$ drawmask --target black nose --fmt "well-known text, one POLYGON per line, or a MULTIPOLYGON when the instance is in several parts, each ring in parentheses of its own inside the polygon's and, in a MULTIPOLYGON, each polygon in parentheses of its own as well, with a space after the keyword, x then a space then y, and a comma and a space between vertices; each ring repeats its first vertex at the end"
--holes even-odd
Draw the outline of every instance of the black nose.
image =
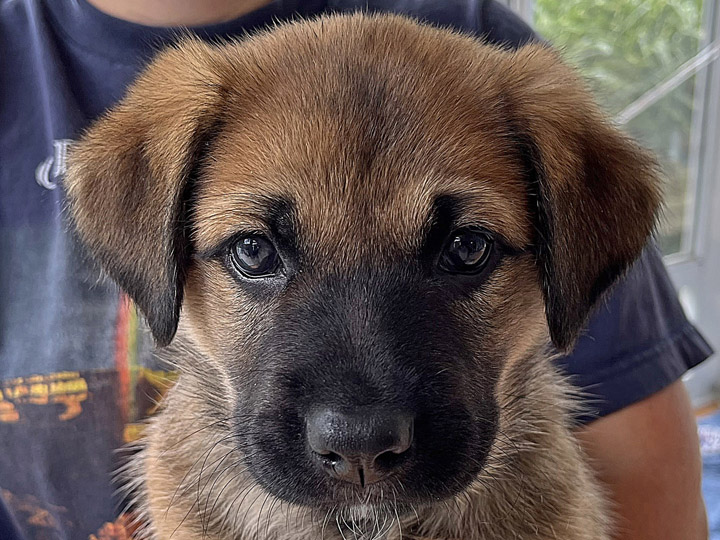
POLYGON ((307 438, 313 457, 330 475, 342 480, 364 486, 378 481, 390 474, 406 461, 413 439, 413 416, 407 413, 382 411, 360 411, 349 415, 325 409, 314 412, 307 417, 307 438))

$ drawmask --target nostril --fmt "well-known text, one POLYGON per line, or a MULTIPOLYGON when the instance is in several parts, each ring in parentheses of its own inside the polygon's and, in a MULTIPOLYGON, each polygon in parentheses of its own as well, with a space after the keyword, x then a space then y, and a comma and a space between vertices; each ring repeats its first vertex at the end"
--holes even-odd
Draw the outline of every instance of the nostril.
POLYGON ((334 452, 328 451, 322 452, 314 452, 321 460, 331 465, 335 465, 344 460, 343 459, 342 456, 334 452))
POLYGON ((404 418, 399 430, 398 445, 389 450, 394 454, 401 455, 407 452, 412 446, 414 438, 414 418, 410 417, 411 418, 404 418))
POLYGON ((384 470, 396 468, 403 464, 410 456, 411 448, 407 446, 404 450, 398 451, 395 449, 382 453, 375 457, 374 462, 374 466, 384 470))

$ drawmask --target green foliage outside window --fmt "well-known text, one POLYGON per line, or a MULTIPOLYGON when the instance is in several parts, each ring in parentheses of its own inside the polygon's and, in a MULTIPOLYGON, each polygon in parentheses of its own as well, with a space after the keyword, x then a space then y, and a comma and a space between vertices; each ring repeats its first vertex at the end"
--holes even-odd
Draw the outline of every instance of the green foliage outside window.
MULTIPOLYGON (((535 28, 563 51, 567 59, 579 67, 602 106, 614 117, 650 89, 672 76, 681 65, 697 54, 702 42, 703 1, 697 0, 536 0, 535 28)), ((680 250, 686 185, 688 177, 688 160, 695 78, 693 77, 628 123, 624 128, 659 154, 668 182, 666 188, 666 220, 659 240, 665 254, 680 250)))

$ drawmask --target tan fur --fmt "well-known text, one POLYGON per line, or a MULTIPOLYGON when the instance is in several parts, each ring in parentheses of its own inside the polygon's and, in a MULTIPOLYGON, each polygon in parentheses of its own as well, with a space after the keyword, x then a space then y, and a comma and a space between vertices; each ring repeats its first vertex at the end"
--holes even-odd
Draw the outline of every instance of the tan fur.
POLYGON ((359 537, 365 540, 608 540, 611 519, 602 495, 571 431, 572 388, 555 371, 548 357, 549 333, 560 347, 569 347, 592 302, 604 269, 622 269, 637 256, 651 229, 658 199, 652 160, 607 123, 574 75, 549 48, 535 44, 513 52, 492 48, 472 39, 396 17, 330 17, 282 27, 235 44, 215 48, 191 39, 159 56, 116 108, 93 127, 73 151, 67 185, 79 234, 112 275, 136 299, 161 343, 175 334, 170 315, 182 309, 179 335, 166 353, 183 374, 148 427, 147 439, 135 463, 125 472, 149 522, 149 539, 330 540, 359 537), (469 323, 480 318, 494 322, 483 339, 503 355, 495 396, 500 408, 500 431, 483 472, 467 490, 450 500, 424 507, 358 536, 323 515, 279 501, 259 487, 245 470, 242 450, 230 444, 231 421, 217 411, 231 411, 237 398, 226 360, 229 350, 254 351, 253 328, 274 323, 272 298, 259 307, 239 292, 219 262, 200 256, 240 229, 263 230, 262 207, 265 196, 285 196, 296 203, 299 233, 314 275, 348 271, 371 256, 381 268, 386 259, 416 250, 433 200, 439 194, 455 195, 465 200, 461 221, 499 231, 510 246, 526 253, 501 262, 480 292, 454 306, 469 323), (529 165, 541 167, 549 182, 536 204, 552 208, 553 238, 539 240, 525 176, 529 165), (204 180, 193 185, 191 230, 181 239, 194 247, 190 256, 169 230, 178 227, 187 179, 196 167, 204 180), (532 141, 531 164, 521 157, 517 142, 532 141), (538 261, 529 253, 540 240, 549 242, 538 261))

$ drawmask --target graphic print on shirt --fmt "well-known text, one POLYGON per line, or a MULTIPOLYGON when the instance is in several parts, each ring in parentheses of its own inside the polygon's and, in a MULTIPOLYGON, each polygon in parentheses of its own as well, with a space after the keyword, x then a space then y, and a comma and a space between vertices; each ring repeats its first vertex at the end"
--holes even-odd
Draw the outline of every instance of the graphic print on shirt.
POLYGON ((35 170, 35 181, 42 187, 51 190, 56 189, 58 180, 63 176, 66 171, 67 161, 67 154, 68 148, 72 141, 71 139, 60 139, 53 141, 53 155, 49 156, 38 165, 35 170))
POLYGON ((147 342, 148 332, 134 305, 124 293, 117 305, 113 368, 37 374, 0 380, 0 441, 32 441, 31 445, 8 445, 0 456, 0 494, 29 540, 65 539, 94 540, 127 540, 137 524, 131 514, 116 512, 126 504, 112 496, 115 487, 109 479, 120 464, 118 450, 125 444, 136 441, 142 434, 145 419, 156 412, 158 403, 177 378, 177 373, 162 370, 163 365, 154 361, 147 342), (40 466, 33 468, 16 466, 28 460, 40 466), (65 496, 69 489, 78 494, 74 499, 65 496))

